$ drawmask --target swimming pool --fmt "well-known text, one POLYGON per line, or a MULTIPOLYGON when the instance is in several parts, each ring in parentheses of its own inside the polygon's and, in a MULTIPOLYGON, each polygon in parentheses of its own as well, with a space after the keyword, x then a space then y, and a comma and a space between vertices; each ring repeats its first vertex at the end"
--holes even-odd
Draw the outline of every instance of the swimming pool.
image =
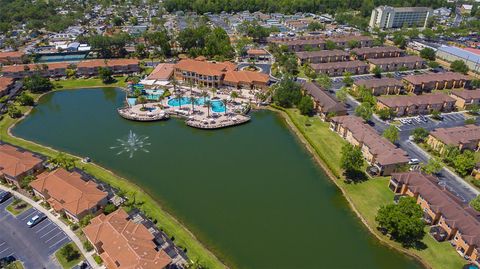
POLYGON ((164 90, 144 90, 146 94, 146 98, 149 100, 151 100, 158 101, 163 94, 164 94, 164 90))
POLYGON ((127 101, 130 106, 134 106, 136 103, 136 98, 127 98, 127 101))
MULTIPOLYGON (((168 101, 168 105, 170 106, 174 106, 174 107, 182 105, 191 105, 190 98, 186 97, 183 97, 179 99, 177 98, 173 98, 168 101)), ((222 101, 218 100, 211 100, 211 111, 219 113, 227 111, 222 101)), ((205 98, 196 98, 196 100, 195 104, 198 105, 204 105, 205 102, 205 98)), ((206 100, 209 100, 208 97, 206 100)))

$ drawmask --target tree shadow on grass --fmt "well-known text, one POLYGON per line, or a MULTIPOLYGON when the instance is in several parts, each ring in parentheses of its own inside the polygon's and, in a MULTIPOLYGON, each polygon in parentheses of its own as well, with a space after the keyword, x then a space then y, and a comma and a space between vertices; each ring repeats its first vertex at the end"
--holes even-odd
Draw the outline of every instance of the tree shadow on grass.
POLYGON ((364 182, 368 180, 369 179, 367 175, 364 171, 358 170, 347 170, 349 171, 345 171, 344 176, 345 174, 345 182, 348 184, 355 184, 364 182))

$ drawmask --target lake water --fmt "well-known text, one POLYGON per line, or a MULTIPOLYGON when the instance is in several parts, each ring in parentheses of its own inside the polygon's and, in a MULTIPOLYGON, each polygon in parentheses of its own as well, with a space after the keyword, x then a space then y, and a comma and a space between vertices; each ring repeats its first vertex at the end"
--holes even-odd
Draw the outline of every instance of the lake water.
POLYGON ((125 96, 121 91, 112 89, 58 91, 44 96, 28 118, 19 124, 12 132, 17 136, 81 156, 89 156, 97 163, 134 182, 141 186, 164 205, 169 211, 187 225, 190 230, 233 268, 337 268, 400 269, 421 268, 416 262, 382 245, 374 239, 351 211, 341 193, 318 166, 277 115, 269 111, 253 112, 251 123, 233 128, 211 131, 196 130, 186 126, 182 121, 173 119, 166 122, 142 123, 127 121, 117 115, 116 108, 122 106, 125 96), (149 152, 135 151, 132 158, 125 151, 119 155, 118 139, 125 139, 131 130, 136 136, 148 137, 144 146, 149 152))

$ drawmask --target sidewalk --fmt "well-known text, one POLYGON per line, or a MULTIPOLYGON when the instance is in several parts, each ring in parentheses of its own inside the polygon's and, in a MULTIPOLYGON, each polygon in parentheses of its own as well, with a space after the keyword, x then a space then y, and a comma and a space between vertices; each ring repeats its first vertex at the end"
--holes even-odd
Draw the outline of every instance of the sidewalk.
POLYGON ((74 232, 65 224, 50 212, 39 204, 41 202, 36 202, 24 195, 10 188, 0 184, 0 189, 4 191, 9 191, 17 197, 25 201, 30 204, 34 208, 43 213, 69 236, 76 245, 92 268, 96 269, 100 268, 95 261, 92 256, 93 252, 89 254, 83 248, 83 244, 74 232))

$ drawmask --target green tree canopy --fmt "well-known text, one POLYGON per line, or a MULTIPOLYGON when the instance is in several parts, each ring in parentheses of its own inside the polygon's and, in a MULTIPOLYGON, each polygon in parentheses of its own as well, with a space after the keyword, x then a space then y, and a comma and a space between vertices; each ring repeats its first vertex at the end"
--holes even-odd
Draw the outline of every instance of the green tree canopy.
POLYGON ((469 70, 468 66, 466 64, 463 60, 455 60, 450 64, 450 68, 452 71, 464 74, 467 74, 469 70))
POLYGON ((429 131, 421 127, 417 127, 417 129, 416 127, 412 133, 413 139, 416 143, 424 142, 427 137, 428 137, 429 133, 429 131))
POLYGON ((399 138, 399 131, 395 126, 391 125, 390 125, 384 130, 383 134, 383 138, 384 137, 390 141, 390 142, 395 143, 399 138))
POLYGON ((25 77, 23 81, 23 87, 31 92, 36 93, 42 93, 50 91, 53 87, 53 85, 48 78, 45 78, 38 74, 33 74, 33 75, 29 77, 25 77))
POLYGON ((356 115, 362 118, 366 121, 370 120, 373 114, 373 110, 371 104, 367 102, 363 102, 358 106, 356 107, 355 111, 355 115, 356 115))
POLYGON ((422 171, 428 174, 436 174, 440 172, 442 170, 443 166, 440 160, 434 157, 430 158, 427 164, 422 167, 422 171))
POLYGON ((475 197, 473 200, 471 200, 469 204, 471 204, 469 205, 477 211, 480 211, 480 196, 475 197))
POLYGON ((299 109, 302 115, 312 115, 314 110, 314 105, 312 99, 308 96, 303 96, 300 101, 298 105, 298 109, 299 109))
POLYGON ((347 174, 352 172, 359 171, 362 169, 364 161, 362 153, 359 147, 351 145, 352 144, 347 143, 342 147, 341 152, 341 156, 340 165, 341 167, 347 174))
POLYGON ((434 61, 436 58, 436 51, 431 48, 425 48, 420 51, 420 56, 425 59, 432 61, 434 61))
POLYGON ((302 98, 301 88, 299 84, 290 79, 287 78, 282 80, 274 86, 274 92, 273 99, 276 104, 282 107, 288 108, 298 104, 302 98))

